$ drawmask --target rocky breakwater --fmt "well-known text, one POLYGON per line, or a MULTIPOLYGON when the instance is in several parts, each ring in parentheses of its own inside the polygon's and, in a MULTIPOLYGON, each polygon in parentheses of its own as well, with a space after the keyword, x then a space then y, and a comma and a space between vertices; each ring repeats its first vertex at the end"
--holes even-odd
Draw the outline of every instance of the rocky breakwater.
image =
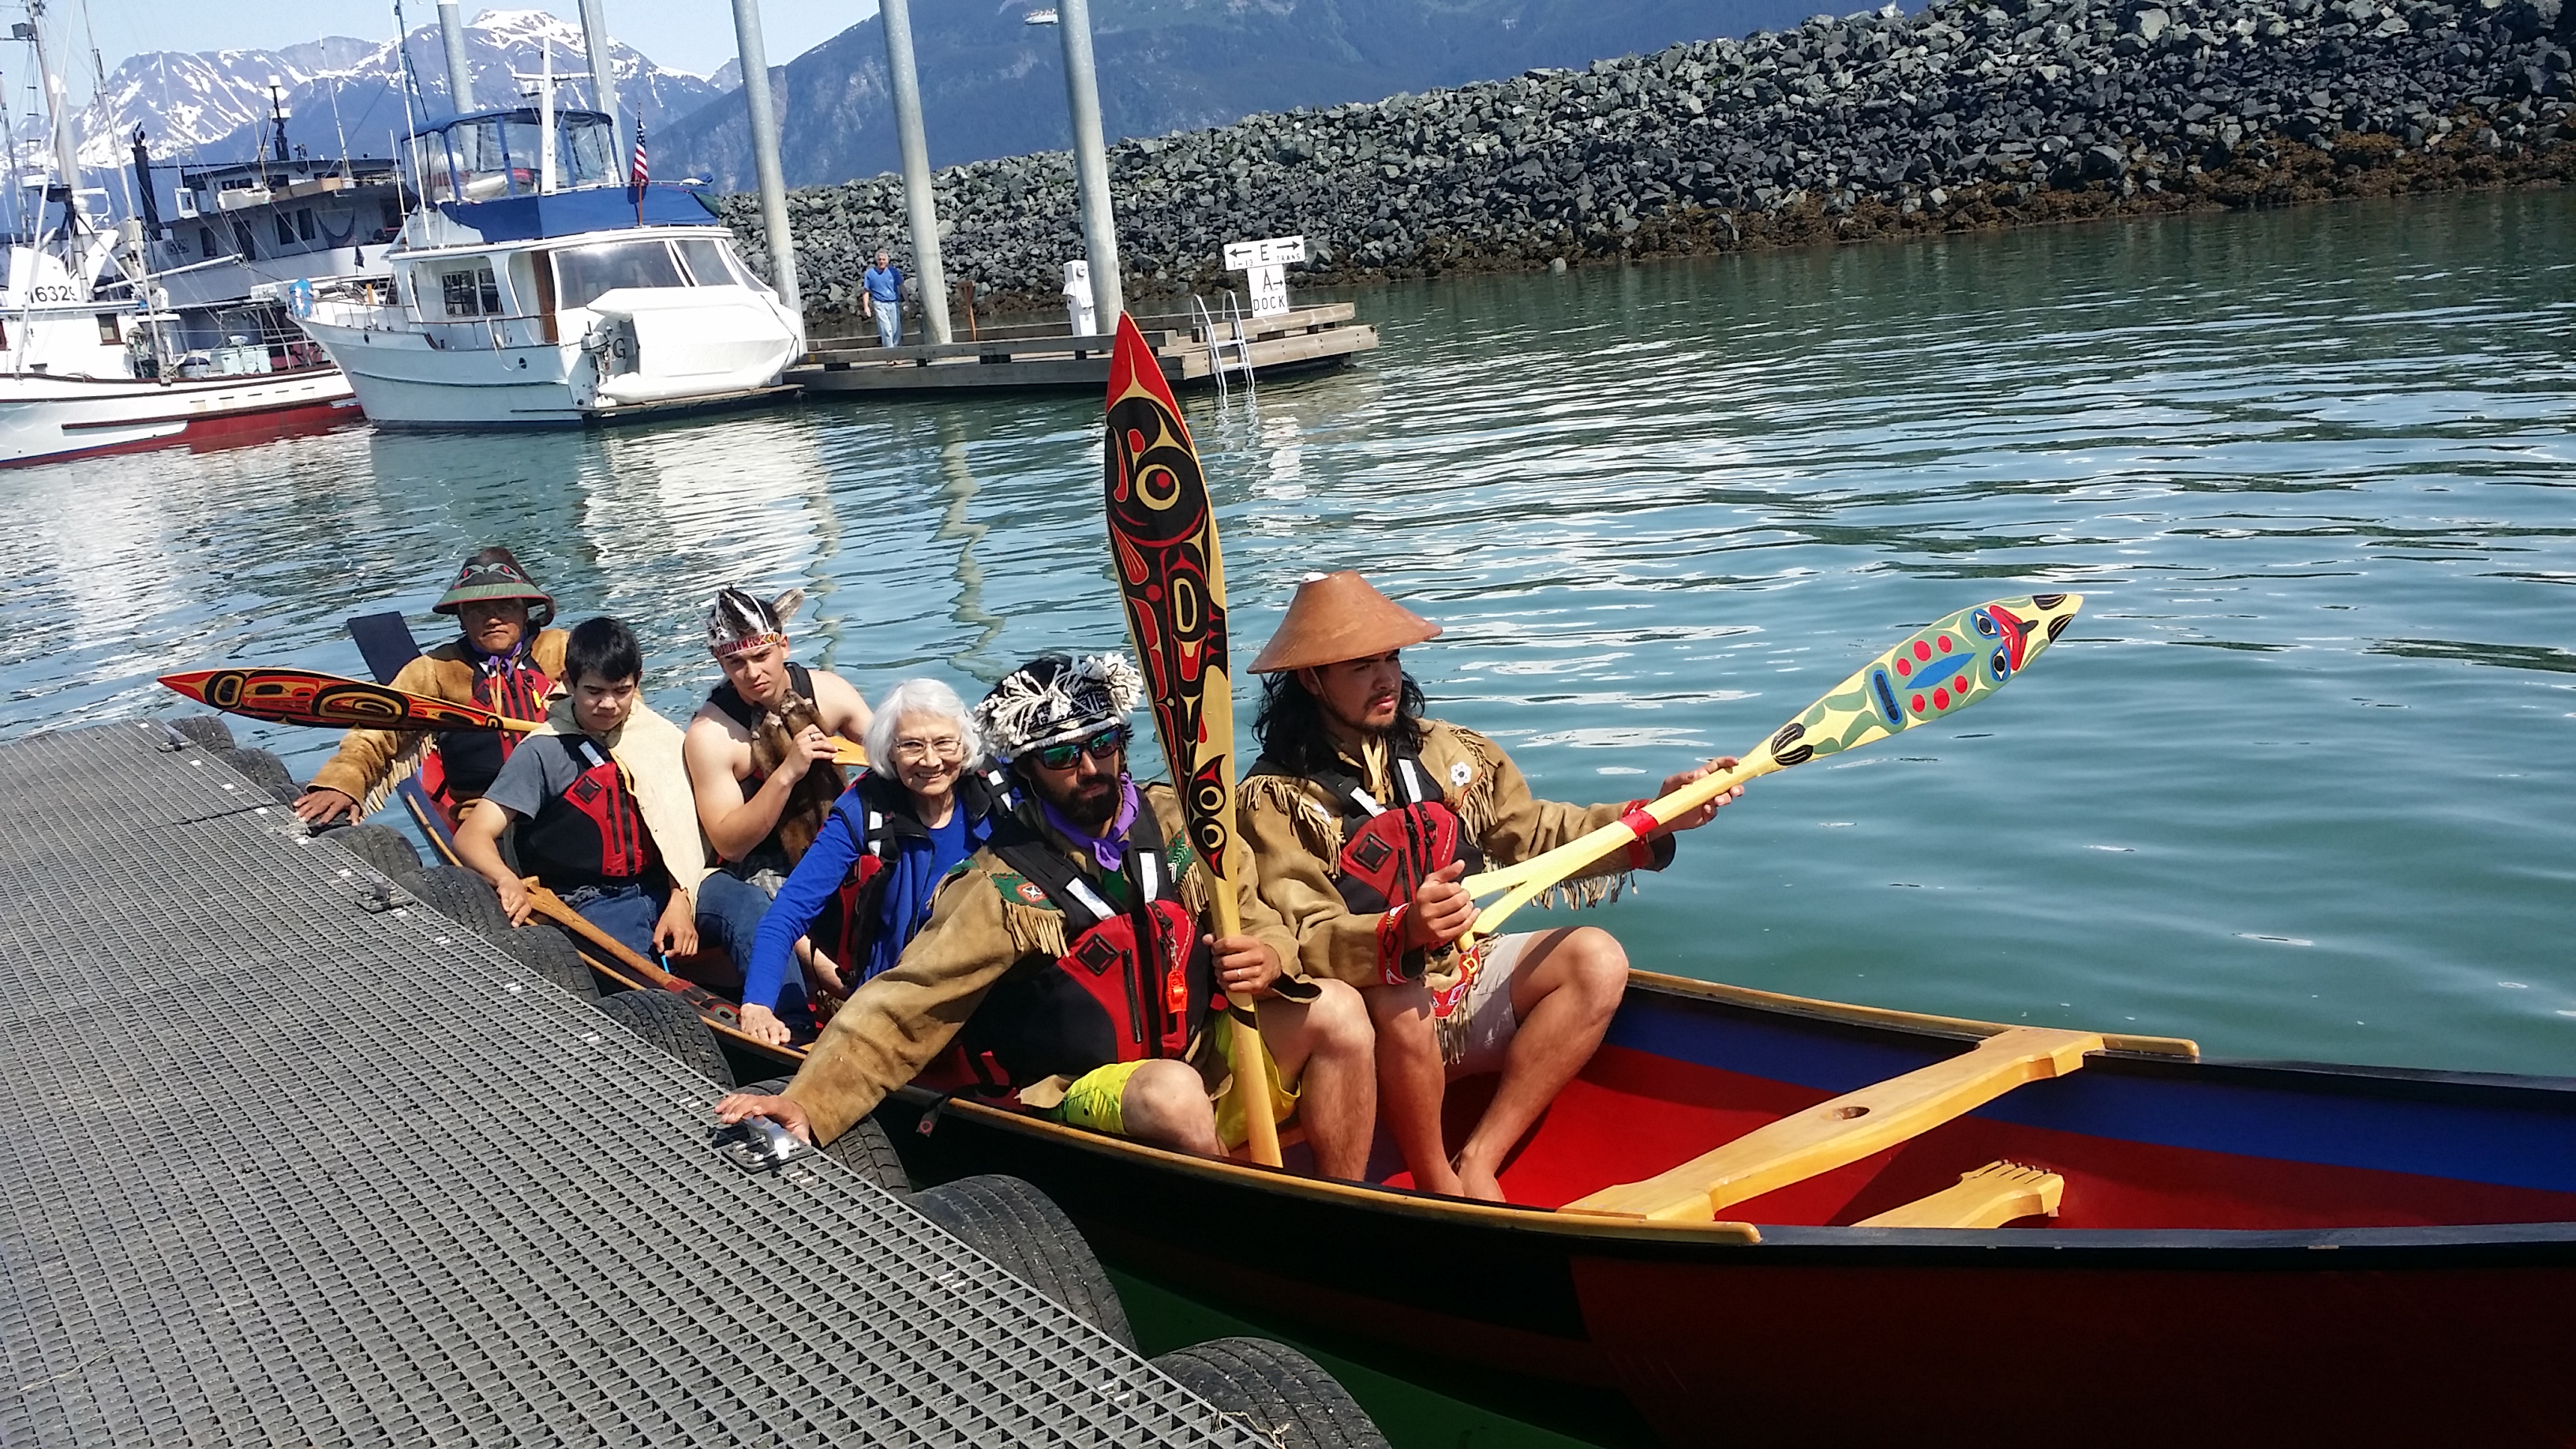
MULTIPOLYGON (((1302 232, 1311 242, 1310 280, 1337 281, 2010 225, 2074 217, 2564 180, 2576 173, 2570 53, 2576 8, 2544 0, 1949 0, 1912 16, 1888 9, 1766 33, 1362 105, 1260 115, 1226 127, 1118 144, 1109 156, 1130 295, 1226 285, 1218 254, 1227 240, 1302 232)), ((1069 156, 1051 152, 943 170, 935 180, 947 270, 994 300, 1053 306, 1063 260, 1081 255, 1069 156)), ((789 205, 809 307, 824 316, 855 307, 859 272, 879 244, 904 252, 900 184, 890 175, 795 192, 789 205)), ((756 204, 736 195, 725 215, 765 265, 756 204)))

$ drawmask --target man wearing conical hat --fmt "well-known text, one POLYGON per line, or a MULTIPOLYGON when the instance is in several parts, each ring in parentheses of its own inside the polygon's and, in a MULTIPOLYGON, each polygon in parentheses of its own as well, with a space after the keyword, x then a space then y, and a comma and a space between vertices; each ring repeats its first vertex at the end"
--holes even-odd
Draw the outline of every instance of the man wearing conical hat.
POLYGON ((995 1094, 1057 1122, 1210 1157, 1244 1141, 1247 1109, 1300 1117, 1321 1174, 1354 1180, 1364 1172, 1374 1126, 1376 1089, 1369 1026, 1358 992, 1339 982, 1307 982, 1295 968, 1295 941, 1254 891, 1240 841, 1223 877, 1210 874, 1189 844, 1179 797, 1166 783, 1138 784, 1127 774, 1128 719, 1144 690, 1141 675, 1125 657, 1045 655, 1006 676, 976 709, 973 722, 996 757, 1007 762, 1014 815, 937 888, 930 921, 891 969, 866 981, 833 1015, 794 1080, 776 1097, 739 1094, 718 1103, 724 1121, 760 1114, 827 1143, 905 1082, 995 1094), (1273 1068, 1264 1101, 1226 1073, 1231 1031, 1241 1029, 1219 992, 1250 995, 1273 1068), (1209 905, 1215 889, 1237 891, 1239 933, 1214 939, 1209 905))
MULTIPOLYGON (((561 676, 567 634, 549 626, 556 604, 504 546, 481 548, 462 563, 454 582, 432 607, 459 620, 462 635, 408 662, 390 682, 392 688, 454 703, 477 705, 523 721, 543 720, 547 696, 561 676)), ((418 768, 429 795, 445 809, 451 824, 488 789, 519 737, 512 731, 449 731, 430 733, 353 728, 292 807, 300 818, 316 824, 369 814, 395 785, 418 768)))
MULTIPOLYGON (((688 724, 682 751, 701 827, 719 863, 701 891, 700 908, 725 917, 733 940, 750 942, 784 878, 813 839, 846 783, 835 763, 834 737, 857 740, 870 722, 870 711, 858 690, 836 674, 792 662, 786 626, 805 599, 800 588, 766 601, 745 590, 728 587, 713 599, 706 622, 707 647, 725 676, 688 724)), ((768 1002, 745 1001, 740 1022, 747 1033, 781 1046, 806 1022, 802 983, 794 982, 777 999, 786 1019, 768 1002)))
MULTIPOLYGON (((1499 1164, 1557 1093, 1588 1062, 1624 992, 1628 962, 1614 937, 1591 926, 1501 936, 1459 949, 1476 909, 1458 883, 1465 874, 1530 858, 1612 822, 1643 801, 1582 807, 1537 799, 1504 751, 1478 732, 1423 716, 1424 695, 1402 666, 1401 650, 1436 638, 1442 629, 1386 598, 1353 571, 1303 581, 1276 633, 1250 667, 1268 678, 1255 732, 1263 753, 1240 786, 1238 822, 1257 862, 1261 895, 1294 932, 1307 974, 1361 986, 1376 1033, 1380 1096, 1387 1125, 1420 1189, 1500 1201, 1499 1164), (1443 1139, 1441 1109, 1447 1081, 1499 1072, 1492 1102, 1453 1160, 1443 1139)), ((1613 854, 1567 889, 1577 905, 1604 900, 1631 870, 1662 868, 1674 855, 1668 832, 1613 854)), ((1713 815, 1715 802, 1669 827, 1691 829, 1713 815)), ((1667 793, 1707 773, 1701 766, 1665 780, 1667 793)))

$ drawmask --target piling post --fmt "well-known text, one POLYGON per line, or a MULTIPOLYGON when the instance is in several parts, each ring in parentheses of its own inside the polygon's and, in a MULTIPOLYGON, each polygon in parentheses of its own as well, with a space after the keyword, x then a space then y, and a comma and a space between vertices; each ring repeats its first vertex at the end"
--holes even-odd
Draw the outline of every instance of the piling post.
POLYGON ((1113 328, 1124 307, 1118 249, 1109 187, 1087 0, 1059 0, 1058 12, 1073 133, 1074 154, 1091 288, 1103 327, 1113 328))
POLYGON ((437 8, 454 113, 462 114, 475 109, 464 27, 458 0, 439 0, 437 8))
POLYGON ((898 136, 900 162, 915 269, 930 341, 945 345, 953 340, 921 109, 908 0, 880 0, 879 16, 885 41, 898 136))
POLYGON ((739 59, 753 151, 757 186, 770 259, 773 284, 786 308, 797 318, 800 343, 803 339, 803 314, 779 157, 778 124, 772 102, 758 0, 733 0, 739 59))
POLYGON ((595 108, 610 119, 610 135, 614 137, 618 109, 609 32, 605 24, 603 0, 580 0, 579 10, 593 82, 595 108))

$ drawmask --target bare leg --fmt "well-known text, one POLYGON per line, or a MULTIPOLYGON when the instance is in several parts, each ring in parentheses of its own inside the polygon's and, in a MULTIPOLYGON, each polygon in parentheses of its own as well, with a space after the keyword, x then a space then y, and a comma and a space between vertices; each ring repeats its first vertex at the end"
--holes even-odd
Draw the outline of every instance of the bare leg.
POLYGON ((1177 1060, 1156 1060, 1145 1063, 1129 1077, 1121 1093, 1120 1107, 1125 1136, 1137 1142, 1206 1157, 1224 1156, 1216 1131, 1214 1113, 1197 1070, 1177 1060))
POLYGON ((1497 1092, 1457 1160, 1458 1171, 1467 1196, 1499 1201, 1504 1197, 1496 1175, 1502 1160, 1551 1101, 1590 1059, 1623 995, 1628 971, 1624 952, 1615 939, 1596 927, 1577 927, 1548 932, 1531 942, 1518 959, 1511 984, 1512 1006, 1519 1025, 1509 1045, 1497 1092))
MULTIPOLYGON (((1271 996, 1255 1003, 1262 1038, 1276 1061, 1282 1081, 1299 1083, 1299 1114, 1320 1175, 1354 1181, 1364 1176, 1377 1106, 1377 1086, 1368 1013, 1359 991, 1340 981, 1325 980, 1317 997, 1302 1004, 1271 996)), ((1244 1100, 1248 1109, 1262 1101, 1257 1094, 1244 1100)))
POLYGON ((1445 1094, 1445 1071, 1427 989, 1419 981, 1403 986, 1376 986, 1362 992, 1375 1032, 1377 1078, 1385 1120, 1417 1188, 1455 1196, 1462 1192, 1458 1175, 1450 1164, 1442 1133, 1441 1111, 1445 1094))

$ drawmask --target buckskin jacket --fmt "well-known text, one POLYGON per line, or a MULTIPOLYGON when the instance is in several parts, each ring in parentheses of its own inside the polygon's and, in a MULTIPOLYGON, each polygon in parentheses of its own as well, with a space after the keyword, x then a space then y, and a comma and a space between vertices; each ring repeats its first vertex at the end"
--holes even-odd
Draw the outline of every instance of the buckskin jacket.
MULTIPOLYGON (((1354 914, 1338 886, 1344 845, 1343 804, 1319 781, 1285 772, 1264 757, 1239 786, 1238 826, 1254 856, 1262 898, 1296 936, 1303 971, 1311 977, 1330 977, 1365 987, 1420 975, 1438 999, 1453 992, 1463 972, 1457 951, 1400 952, 1387 913, 1354 914)), ((1425 720, 1420 764, 1460 820, 1463 839, 1476 844, 1494 869, 1536 856, 1617 820, 1635 801, 1584 807, 1537 799, 1520 771, 1495 743, 1477 732, 1439 720, 1425 720)), ((1585 906, 1613 898, 1635 868, 1661 869, 1674 855, 1669 835, 1612 852, 1539 900, 1585 906)), ((1381 760, 1375 769, 1344 754, 1341 765, 1381 802, 1393 805, 1381 760)))
MULTIPOLYGON (((369 813, 380 804, 388 791, 411 773, 431 732, 357 728, 347 731, 336 754, 316 774, 311 784, 350 795, 369 813)), ((476 671, 462 639, 453 639, 431 649, 406 664, 389 683, 392 688, 457 704, 475 704, 476 671)), ((561 685, 568 632, 552 628, 540 631, 530 645, 531 659, 547 676, 561 685)))
MULTIPOLYGON (((946 1049, 992 988, 1030 957, 1051 961, 1068 950, 1062 914, 1003 885, 1021 878, 988 845, 951 872, 935 893, 931 918, 892 968, 866 982, 836 1011, 783 1095, 805 1109, 818 1142, 830 1142, 875 1108, 886 1094, 909 1082, 946 1049)), ((1235 882, 1241 932, 1271 946, 1286 973, 1282 994, 1293 994, 1299 981, 1297 942, 1252 886, 1251 859, 1239 838, 1229 843, 1227 876, 1235 882)), ((1167 843, 1188 839, 1177 795, 1164 783, 1137 786, 1167 843)), ((1193 853, 1186 873, 1176 871, 1177 900, 1204 924, 1215 883, 1193 853)), ((1097 883, 1101 875, 1088 850, 1076 850, 1049 827, 1035 825, 1049 845, 1065 852, 1085 877, 1097 883)), ((1018 1092, 1022 1104, 1042 1108, 1060 1100, 1067 1081, 1056 1079, 1018 1092)), ((1204 1032, 1184 1055, 1208 1075, 1204 1032)), ((1224 1086, 1221 1070, 1210 1095, 1224 1086)))

